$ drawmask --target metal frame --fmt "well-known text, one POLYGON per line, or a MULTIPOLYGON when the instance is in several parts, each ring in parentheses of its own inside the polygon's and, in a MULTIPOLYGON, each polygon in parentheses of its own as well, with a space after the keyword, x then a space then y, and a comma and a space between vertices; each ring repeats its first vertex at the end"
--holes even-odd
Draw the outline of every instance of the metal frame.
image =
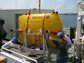
POLYGON ((76 38, 74 42, 74 46, 73 57, 74 55, 73 59, 73 63, 76 63, 75 60, 76 57, 77 63, 82 63, 82 56, 81 58, 83 51, 84 47, 83 49, 84 44, 83 41, 84 39, 82 35, 82 17, 84 17, 84 0, 79 0, 79 2, 77 4, 77 8, 78 16, 77 25, 77 29, 76 38), (76 54, 76 55, 75 56, 75 54, 76 54))
POLYGON ((82 17, 84 17, 84 7, 83 9, 84 5, 84 1, 83 0, 79 0, 79 2, 77 4, 77 8, 78 16, 77 25, 77 29, 76 40, 79 40, 82 35, 81 33, 82 31, 81 32, 82 28, 82 17), (82 5, 82 6, 81 7, 81 5, 82 5))
MULTIPOLYGON (((46 40, 44 36, 44 31, 42 35, 42 30, 40 29, 40 34, 34 34, 34 33, 30 33, 30 28, 29 28, 28 33, 25 34, 25 40, 24 40, 24 44, 26 45, 23 47, 24 50, 29 52, 29 50, 27 50, 25 48, 27 48, 27 35, 40 35, 43 36, 43 51, 42 50, 40 50, 35 53, 42 54, 45 55, 45 52, 48 51, 47 43, 46 43, 46 40), (24 48, 24 47, 26 47, 24 48), (41 51, 41 52, 40 52, 41 51)), ((32 49, 33 52, 35 51, 32 49)))
MULTIPOLYGON (((13 53, 20 56, 21 58, 22 56, 22 60, 28 59, 34 61, 36 63, 38 63, 37 60, 31 58, 23 55, 14 51, 10 50, 6 48, 4 48, 2 49, 13 53)), ((2 50, 2 52, 3 52, 3 51, 2 50)))

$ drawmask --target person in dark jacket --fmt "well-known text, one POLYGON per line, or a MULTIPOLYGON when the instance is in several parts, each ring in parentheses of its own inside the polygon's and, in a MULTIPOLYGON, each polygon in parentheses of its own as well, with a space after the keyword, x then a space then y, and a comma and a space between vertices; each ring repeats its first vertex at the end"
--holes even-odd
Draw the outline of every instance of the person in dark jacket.
POLYGON ((62 32, 58 32, 57 37, 60 39, 55 39, 49 36, 49 39, 52 40, 53 43, 56 44, 56 52, 57 50, 56 54, 57 58, 56 59, 56 63, 68 63, 68 58, 67 60, 68 56, 67 46, 67 42, 63 37, 63 33, 62 32))

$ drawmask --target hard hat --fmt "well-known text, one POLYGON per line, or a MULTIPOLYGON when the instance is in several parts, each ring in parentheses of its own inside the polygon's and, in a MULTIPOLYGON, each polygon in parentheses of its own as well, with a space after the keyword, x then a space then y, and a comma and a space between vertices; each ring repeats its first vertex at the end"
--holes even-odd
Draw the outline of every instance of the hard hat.
POLYGON ((62 32, 58 32, 57 36, 63 36, 63 33, 62 32))
POLYGON ((17 42, 17 38, 15 37, 14 37, 11 39, 15 42, 17 42))

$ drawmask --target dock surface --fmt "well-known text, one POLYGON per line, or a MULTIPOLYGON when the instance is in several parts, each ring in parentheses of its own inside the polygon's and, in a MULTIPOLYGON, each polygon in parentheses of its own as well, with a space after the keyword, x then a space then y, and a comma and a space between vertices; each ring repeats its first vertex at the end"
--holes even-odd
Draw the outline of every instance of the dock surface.
MULTIPOLYGON (((55 63, 56 57, 56 51, 55 50, 53 51, 52 49, 51 53, 52 52, 50 56, 47 55, 37 54, 36 57, 30 57, 37 60, 38 62, 39 63, 55 63)), ((31 52, 24 52, 26 51, 23 52, 19 50, 13 48, 10 50, 17 52, 21 54, 29 57, 29 55, 27 55, 31 52)), ((74 49, 73 48, 73 44, 72 46, 69 50, 68 53, 69 57, 73 56, 73 53, 74 49)), ((16 63, 20 63, 18 62, 14 62, 15 60, 12 59, 8 57, 7 59, 9 60, 8 63, 10 63, 12 60, 12 62, 16 63)), ((18 47, 20 47, 20 45, 18 44, 14 44, 18 47)), ((6 43, 8 41, 3 41, 3 43, 6 43)), ((5 56, 1 54, 0 54, 0 56, 5 56)), ((82 63, 84 63, 84 60, 82 60, 82 63)), ((14 55, 15 56, 19 57, 20 56, 14 55)), ((67 63, 71 63, 73 62, 69 62, 67 63)), ((27 49, 29 49, 28 47, 27 49)))

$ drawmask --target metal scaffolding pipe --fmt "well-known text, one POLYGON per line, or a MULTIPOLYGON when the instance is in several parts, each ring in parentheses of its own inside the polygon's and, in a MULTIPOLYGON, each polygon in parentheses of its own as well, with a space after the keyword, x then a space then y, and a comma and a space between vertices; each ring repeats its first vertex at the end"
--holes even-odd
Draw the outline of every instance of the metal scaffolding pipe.
POLYGON ((39 13, 41 13, 40 8, 41 0, 39 0, 39 13))

